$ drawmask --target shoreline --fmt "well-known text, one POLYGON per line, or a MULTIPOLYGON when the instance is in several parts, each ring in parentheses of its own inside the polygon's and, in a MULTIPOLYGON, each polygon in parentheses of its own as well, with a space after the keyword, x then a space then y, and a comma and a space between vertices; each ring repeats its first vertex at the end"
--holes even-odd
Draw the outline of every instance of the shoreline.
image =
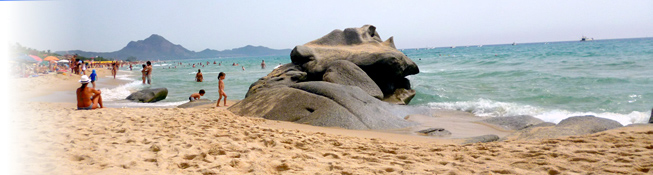
MULTIPOLYGON (((11 136, 10 142, 17 154, 12 159, 18 169, 26 174, 243 174, 247 173, 268 174, 308 174, 323 173, 346 174, 390 174, 395 173, 418 174, 484 174, 500 173, 519 174, 572 174, 590 172, 601 174, 606 173, 642 174, 653 171, 653 140, 653 125, 639 125, 618 128, 588 135, 572 136, 549 139, 499 141, 486 143, 464 144, 464 138, 476 135, 494 134, 501 135, 513 132, 478 122, 481 118, 470 113, 457 111, 438 111, 434 116, 410 115, 407 120, 421 122, 420 126, 395 130, 352 130, 316 126, 235 115, 224 107, 214 108, 215 103, 189 108, 158 108, 152 107, 112 108, 84 111, 77 110, 74 102, 53 102, 31 101, 26 98, 16 102, 11 109, 11 122, 17 134, 11 136), (414 131, 429 127, 445 127, 454 134, 448 137, 432 137, 417 135, 414 131)), ((32 98, 46 96, 67 95, 55 93, 62 89, 75 89, 79 85, 77 76, 59 77, 48 77, 27 79, 19 87, 40 83, 44 85, 30 89, 44 91, 32 94, 32 98)), ((227 101, 231 106, 236 101, 227 101)))

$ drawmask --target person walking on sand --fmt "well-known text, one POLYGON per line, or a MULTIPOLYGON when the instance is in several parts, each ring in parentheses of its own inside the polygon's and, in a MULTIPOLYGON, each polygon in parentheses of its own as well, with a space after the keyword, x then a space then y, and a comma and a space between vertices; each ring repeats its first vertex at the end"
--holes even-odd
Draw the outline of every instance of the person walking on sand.
POLYGON ((203 76, 200 69, 198 69, 198 73, 196 75, 196 81, 199 82, 203 82, 203 76))
POLYGON ((222 98, 224 95, 224 106, 227 106, 226 101, 227 103, 227 96, 225 92, 224 91, 224 84, 223 80, 225 79, 226 74, 224 72, 220 72, 218 76, 219 82, 219 98, 217 102, 216 107, 220 107, 220 105, 219 105, 222 98))
POLYGON ((147 73, 147 66, 144 64, 142 64, 143 69, 141 70, 142 76, 142 84, 145 84, 147 73))
POLYGON ((82 63, 82 74, 85 75, 86 75, 85 72, 87 67, 87 63, 82 63))
POLYGON ((112 74, 114 78, 115 79, 116 79, 117 71, 118 67, 117 62, 114 61, 112 64, 112 74))
POLYGON ((199 90, 199 93, 190 94, 192 95, 189 97, 189 101, 192 101, 190 102, 197 100, 199 100, 201 96, 203 96, 205 93, 204 89, 199 90))
POLYGON ((93 69, 91 75, 90 73, 90 77, 93 88, 96 88, 95 82, 97 79, 97 75, 95 69, 93 69))
POLYGON ((80 80, 78 81, 82 84, 81 87, 76 90, 77 105, 77 109, 80 110, 88 110, 100 108, 103 108, 102 98, 101 95, 101 91, 95 89, 91 87, 87 87, 87 86, 91 80, 86 75, 82 75, 80 80))
POLYGON ((146 77, 148 85, 149 84, 151 84, 152 78, 152 66, 150 61, 148 61, 146 62, 147 66, 147 72, 146 77))

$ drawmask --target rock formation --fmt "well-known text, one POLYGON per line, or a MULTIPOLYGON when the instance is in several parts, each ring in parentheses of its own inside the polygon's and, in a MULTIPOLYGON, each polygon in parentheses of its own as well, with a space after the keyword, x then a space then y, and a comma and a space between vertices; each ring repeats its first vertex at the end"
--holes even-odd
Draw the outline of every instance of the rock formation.
POLYGON ((537 124, 544 123, 544 121, 534 117, 526 115, 521 115, 517 116, 495 117, 485 119, 481 121, 483 122, 500 126, 505 129, 512 130, 518 130, 537 125, 537 124))
POLYGON ((528 127, 524 129, 520 130, 505 137, 501 140, 530 140, 535 139, 554 138, 566 136, 591 134, 624 126, 618 122, 613 120, 587 115, 589 116, 578 116, 570 117, 561 121, 557 125, 553 126, 534 127, 528 127))
POLYGON ((194 107, 199 106, 210 104, 216 104, 216 101, 214 101, 206 99, 200 99, 198 100, 190 101, 181 105, 177 106, 177 108, 190 108, 194 107))
POLYGON ((376 31, 374 26, 366 25, 360 28, 348 28, 344 30, 335 30, 319 39, 295 47, 290 54, 292 62, 281 66, 251 85, 245 99, 227 109, 239 115, 260 117, 268 119, 290 121, 320 126, 339 127, 350 129, 383 129, 407 127, 413 124, 403 119, 406 109, 381 101, 383 99, 391 99, 398 104, 407 104, 415 94, 406 76, 420 73, 417 65, 405 55, 395 48, 392 37, 384 42, 376 31))
POLYGON ((450 136, 452 133, 449 131, 443 128, 427 128, 429 129, 420 130, 416 132, 422 135, 431 136, 440 136, 438 137, 446 136, 450 136))
POLYGON ((156 88, 152 89, 147 89, 136 92, 129 95, 126 99, 139 102, 151 103, 159 101, 165 99, 167 96, 168 92, 167 88, 156 88))
POLYGON ((500 138, 499 136, 492 134, 487 134, 489 135, 476 136, 478 137, 465 138, 463 143, 462 144, 482 143, 493 142, 499 140, 500 138))

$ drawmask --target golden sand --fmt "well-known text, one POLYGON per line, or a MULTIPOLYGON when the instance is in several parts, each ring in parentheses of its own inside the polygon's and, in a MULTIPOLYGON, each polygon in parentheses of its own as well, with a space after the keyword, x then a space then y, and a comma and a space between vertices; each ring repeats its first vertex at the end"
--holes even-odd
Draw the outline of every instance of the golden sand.
MULTIPOLYGON (((107 108, 89 111, 77 111, 74 103, 18 102, 12 109, 12 125, 17 129, 13 145, 17 148, 17 169, 24 174, 346 174, 653 174, 653 124, 619 128, 589 135, 526 141, 509 141, 461 145, 457 139, 435 139, 406 135, 368 131, 358 131, 310 126, 234 115, 224 108, 107 108)), ((39 90, 50 91, 78 87, 77 78, 68 81, 73 85, 66 87, 55 77, 41 83, 53 85, 39 90)))

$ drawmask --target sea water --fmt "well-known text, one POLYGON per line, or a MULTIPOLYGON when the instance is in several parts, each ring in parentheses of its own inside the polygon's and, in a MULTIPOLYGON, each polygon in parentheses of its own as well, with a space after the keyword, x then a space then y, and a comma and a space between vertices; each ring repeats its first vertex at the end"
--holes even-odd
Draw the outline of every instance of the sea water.
MULTIPOLYGON (((521 44, 513 45, 460 46, 453 48, 435 48, 403 49, 402 51, 418 65, 421 73, 407 77, 417 93, 409 105, 428 106, 435 109, 445 109, 467 111, 481 117, 498 117, 520 115, 530 115, 548 122, 556 123, 571 116, 588 115, 612 119, 624 124, 647 122, 653 103, 653 38, 641 38, 639 39, 599 40, 587 42, 560 42, 521 44)), ((102 92, 110 98, 102 97, 110 103, 131 106, 173 106, 185 103, 191 94, 203 89, 207 92, 203 98, 214 100, 218 98, 217 76, 219 72, 226 72, 225 91, 231 101, 243 99, 251 83, 268 74, 275 66, 291 62, 289 56, 277 56, 230 58, 213 58, 190 60, 159 62, 154 64, 153 85, 142 85, 140 78, 140 65, 131 71, 124 67, 119 72, 121 78, 130 79, 134 82, 102 92), (160 102, 149 104, 140 104, 123 100, 130 92, 149 87, 165 87, 169 89, 168 98, 160 102), (204 82, 199 83, 194 81, 198 68, 204 75, 204 82), (264 59, 268 68, 262 69, 260 64, 264 59), (240 66, 232 66, 235 62, 240 66)))

